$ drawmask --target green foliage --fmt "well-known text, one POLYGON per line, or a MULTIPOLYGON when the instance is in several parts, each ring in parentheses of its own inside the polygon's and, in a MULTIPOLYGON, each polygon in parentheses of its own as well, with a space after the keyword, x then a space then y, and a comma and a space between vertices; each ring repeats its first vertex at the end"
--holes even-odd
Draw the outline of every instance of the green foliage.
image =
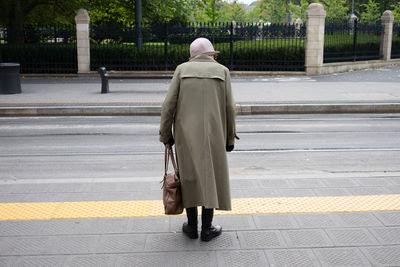
POLYGON ((300 0, 300 1, 299 5, 293 4, 294 3, 289 3, 289 7, 290 13, 292 13, 294 19, 299 18, 305 23, 307 20, 306 14, 308 6, 315 1, 311 0, 300 0))
POLYGON ((235 1, 231 3, 229 3, 223 2, 219 10, 220 16, 219 22, 220 21, 224 22, 228 22, 235 21, 240 23, 246 21, 245 11, 243 6, 235 1))
POLYGON ((261 10, 259 6, 258 5, 254 7, 250 10, 250 11, 246 13, 246 21, 249 22, 258 22, 262 19, 261 10))
MULTIPOLYGON (((104 22, 118 22, 125 25, 134 23, 135 19, 135 6, 133 0, 115 0, 111 1, 105 0, 81 0, 82 5, 88 10, 91 24, 98 24, 104 22)), ((142 9, 145 10, 145 5, 142 9)))
POLYGON ((143 1, 143 17, 145 22, 152 23, 161 23, 170 21, 175 20, 179 20, 183 22, 187 22, 191 20, 191 16, 199 9, 204 8, 204 2, 196 0, 152 0, 150 1, 143 1))
MULTIPOLYGON (((234 62, 237 70, 264 70, 278 66, 283 70, 304 70, 304 53, 305 39, 282 39, 274 39, 251 41, 238 41, 234 43, 234 62)), ((143 47, 139 49, 133 44, 123 44, 125 45, 111 44, 104 45, 98 44, 92 44, 90 49, 91 57, 91 69, 95 71, 97 67, 102 66, 115 70, 122 69, 127 70, 121 66, 131 66, 132 70, 143 70, 145 66, 149 70, 165 70, 164 43, 144 43, 143 47)), ((36 72, 59 72, 63 73, 72 72, 76 72, 77 68, 76 57, 76 45, 72 44, 63 45, 59 44, 27 44, 18 46, 12 45, 1 46, 0 48, 3 55, 7 55, 9 60, 17 60, 24 66, 28 66, 34 64, 36 72), (68 71, 63 71, 62 67, 70 70, 68 71), (62 68, 56 68, 56 66, 61 66, 62 68)), ((189 57, 189 42, 182 44, 168 44, 168 59, 169 69, 174 69, 176 65, 180 64, 187 61, 189 57)), ((222 64, 229 66, 230 51, 230 43, 227 41, 223 43, 215 43, 215 48, 220 51, 217 60, 222 64)))
POLYGON ((361 14, 361 18, 360 22, 363 23, 374 23, 374 24, 379 21, 382 14, 380 13, 379 6, 380 6, 379 3, 378 3, 373 0, 369 0, 368 4, 361 5, 365 8, 365 11, 361 14))
POLYGON ((326 11, 327 15, 326 17, 326 21, 331 22, 343 22, 347 20, 348 18, 348 14, 349 8, 346 3, 346 0, 322 0, 320 1, 319 1, 324 7, 326 11))
MULTIPOLYGON (((261 70, 270 67, 279 65, 283 70, 290 69, 294 69, 299 70, 304 69, 304 50, 305 40, 301 39, 296 40, 297 45, 293 45, 294 39, 268 39, 270 40, 248 41, 238 41, 234 43, 234 64, 236 64, 238 70, 256 69, 261 70)), ((151 45, 138 49, 133 45, 111 45, 103 46, 99 45, 91 48, 92 62, 92 68, 94 69, 98 66, 104 65, 109 67, 115 69, 124 64, 132 65, 134 69, 142 69, 144 65, 148 65, 151 70, 165 69, 164 45, 151 45)), ((168 59, 169 69, 174 69, 176 65, 180 64, 187 61, 189 57, 189 42, 182 44, 170 44, 168 47, 168 59)), ((230 42, 223 43, 215 43, 215 49, 220 51, 217 61, 229 67, 230 49, 230 42)))
POLYGON ((216 0, 209 0, 209 2, 207 6, 206 7, 205 13, 208 18, 207 22, 209 22, 214 23, 218 21, 219 16, 219 12, 217 9, 216 0))
POLYGON ((307 21, 306 14, 306 13, 308 6, 314 1, 310 0, 301 0, 299 5, 293 4, 294 3, 289 3, 289 9, 292 14, 293 14, 293 18, 300 18, 304 23, 307 21))
POLYGON ((400 23, 400 2, 396 3, 398 4, 394 4, 391 6, 393 10, 392 13, 393 11, 394 18, 395 23, 400 23))
POLYGON ((282 23, 286 22, 286 19, 287 13, 289 9, 288 2, 290 1, 284 0, 285 1, 279 0, 261 0, 258 4, 259 9, 260 7, 261 12, 261 16, 264 21, 267 21, 273 23, 282 23))

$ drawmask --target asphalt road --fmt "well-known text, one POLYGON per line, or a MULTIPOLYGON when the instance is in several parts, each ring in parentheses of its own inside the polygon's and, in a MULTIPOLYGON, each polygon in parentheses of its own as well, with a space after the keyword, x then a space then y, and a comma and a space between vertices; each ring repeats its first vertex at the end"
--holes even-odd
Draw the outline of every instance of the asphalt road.
MULTIPOLYGON (((231 179, 295 177, 343 177, 394 176, 400 174, 400 115, 384 114, 372 114, 368 115, 310 115, 237 117, 237 128, 240 138, 235 147, 235 151, 228 154, 231 175, 231 179)), ((152 181, 161 179, 163 171, 163 146, 158 141, 159 117, 78 117, 36 118, 0 118, 0 182, 31 180, 29 181, 46 182, 113 180, 152 181)))

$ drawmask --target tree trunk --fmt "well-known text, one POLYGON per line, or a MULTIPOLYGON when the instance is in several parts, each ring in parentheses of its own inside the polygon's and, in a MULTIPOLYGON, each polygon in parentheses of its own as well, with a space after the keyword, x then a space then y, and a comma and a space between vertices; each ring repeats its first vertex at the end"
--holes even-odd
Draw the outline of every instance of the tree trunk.
POLYGON ((20 1, 15 1, 12 5, 10 9, 9 18, 7 28, 7 40, 9 44, 20 44, 24 43, 24 16, 20 1))

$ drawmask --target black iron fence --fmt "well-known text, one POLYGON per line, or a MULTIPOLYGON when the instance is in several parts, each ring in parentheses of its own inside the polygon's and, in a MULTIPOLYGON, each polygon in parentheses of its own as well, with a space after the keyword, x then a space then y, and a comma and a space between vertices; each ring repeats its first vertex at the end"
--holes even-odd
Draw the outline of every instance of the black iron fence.
MULTIPOLYGON (((100 66, 105 66, 109 69, 118 70, 174 70, 176 66, 188 60, 189 56, 189 45, 195 38, 206 37, 213 42, 215 49, 220 51, 217 61, 233 70, 256 71, 304 71, 305 45, 305 38, 306 32, 305 25, 281 24, 244 24, 222 23, 211 24, 197 23, 190 24, 172 23, 145 26, 142 31, 143 41, 142 46, 137 45, 137 33, 134 25, 122 25, 115 23, 108 23, 104 25, 90 25, 90 36, 91 70, 95 70, 100 66)), ((31 25, 25 27, 22 34, 23 44, 12 44, 8 42, 7 28, 0 26, 0 62, 21 62, 21 73, 77 73, 77 53, 75 25, 67 26, 51 26, 31 25)), ((326 23, 325 29, 324 62, 336 62, 379 59, 380 42, 382 30, 381 24, 374 25, 357 23, 353 26, 348 23, 326 23)), ((396 23, 393 30, 392 58, 400 58, 400 25, 396 23)))
POLYGON ((26 25, 21 33, 20 40, 22 44, 9 42, 6 27, 0 27, 0 59, 4 62, 16 62, 21 64, 21 73, 77 73, 77 57, 76 34, 76 29, 74 25, 43 26, 44 25, 26 25))
POLYGON ((341 23, 331 23, 327 22, 325 26, 324 57, 324 63, 350 61, 369 60, 380 59, 380 44, 382 29, 381 23, 373 24, 362 24, 355 21, 354 24, 349 22, 341 23))
POLYGON ((289 24, 271 25, 219 23, 214 24, 196 23, 189 24, 174 23, 150 25, 142 29, 143 44, 140 48, 136 42, 137 33, 134 26, 125 26, 116 24, 98 25, 91 25, 90 37, 91 41, 91 69, 95 70, 100 66, 105 66, 109 69, 120 70, 173 70, 178 65, 188 60, 189 56, 189 45, 195 38, 202 37, 209 38, 219 52, 217 61, 233 70, 260 71, 276 70, 289 71, 304 70, 305 26, 289 24))
POLYGON ((400 58, 400 23, 396 23, 393 28, 392 43, 391 58, 400 58))

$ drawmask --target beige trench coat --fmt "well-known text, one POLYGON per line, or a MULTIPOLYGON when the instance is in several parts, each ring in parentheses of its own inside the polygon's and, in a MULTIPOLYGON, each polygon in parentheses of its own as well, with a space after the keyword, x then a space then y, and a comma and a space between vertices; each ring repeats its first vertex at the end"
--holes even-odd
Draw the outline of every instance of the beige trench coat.
POLYGON ((236 133, 235 126, 235 105, 232 94, 229 70, 207 55, 199 55, 190 61, 179 65, 176 69, 162 107, 160 129, 160 141, 166 144, 172 136, 172 124, 174 130, 175 148, 181 180, 183 200, 183 204, 185 208, 201 206, 223 210, 231 210, 231 203, 229 179, 229 172, 226 153, 226 145, 234 145, 236 133))

